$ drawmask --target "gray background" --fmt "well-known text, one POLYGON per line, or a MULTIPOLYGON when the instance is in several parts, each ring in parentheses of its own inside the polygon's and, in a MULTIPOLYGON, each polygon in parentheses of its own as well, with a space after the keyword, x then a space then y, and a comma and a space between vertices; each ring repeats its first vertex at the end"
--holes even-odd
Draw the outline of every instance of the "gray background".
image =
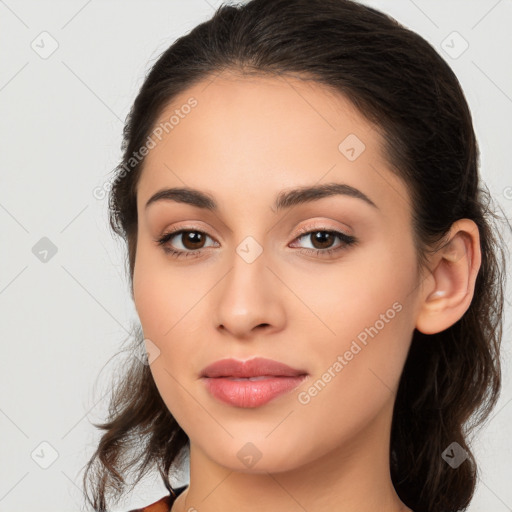
MULTIPOLYGON (((92 192, 106 182, 119 159, 123 122, 146 73, 159 54, 177 38, 211 15, 220 2, 211 0, 125 1, 76 0, 43 2, 14 0, 0 0, 0 134, 1 146, 0 231, 2 254, 0 270, 1 351, 0 356, 0 511, 80 511, 82 470, 100 435, 90 423, 104 420, 109 379, 120 361, 108 359, 118 351, 136 314, 130 297, 124 267, 124 246, 109 233, 106 200, 96 198, 92 192)), ((376 0, 364 2, 388 13, 427 39, 453 68, 463 86, 471 108, 482 155, 482 177, 508 216, 512 216, 512 176, 510 163, 512 103, 512 0, 474 1, 376 0)), ((510 316, 508 312, 504 343, 504 391, 490 421, 474 442, 482 476, 470 512, 512 511, 511 458, 512 389, 510 379, 510 316)), ((149 503, 166 494, 158 476, 146 479, 122 504, 120 511, 149 503)), ((186 466, 178 484, 188 481, 186 466)), ((506 307, 510 310, 510 285, 506 307)))

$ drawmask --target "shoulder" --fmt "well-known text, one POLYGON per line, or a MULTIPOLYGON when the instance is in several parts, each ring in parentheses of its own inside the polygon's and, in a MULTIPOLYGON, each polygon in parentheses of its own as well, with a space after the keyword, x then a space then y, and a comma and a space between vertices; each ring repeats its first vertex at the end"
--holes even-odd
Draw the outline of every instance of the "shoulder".
POLYGON ((172 499, 170 495, 168 495, 163 497, 159 500, 145 507, 137 509, 134 509, 128 512, 169 512, 171 508, 172 504, 172 499))
POLYGON ((170 512, 172 506, 175 500, 189 485, 185 485, 178 488, 174 489, 174 496, 171 495, 167 495, 155 502, 142 508, 134 509, 128 512, 170 512))

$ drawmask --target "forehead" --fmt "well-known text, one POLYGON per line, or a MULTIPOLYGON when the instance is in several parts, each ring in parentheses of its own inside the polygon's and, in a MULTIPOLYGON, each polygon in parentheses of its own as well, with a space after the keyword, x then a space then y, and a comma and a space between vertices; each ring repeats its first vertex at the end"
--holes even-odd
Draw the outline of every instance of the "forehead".
POLYGON ((260 198, 268 197, 269 205, 278 191, 293 186, 305 186, 326 181, 345 183, 364 190, 367 195, 377 197, 384 208, 390 207, 396 215, 408 209, 408 195, 405 185, 391 172, 383 154, 383 139, 377 128, 362 116, 346 97, 319 83, 289 76, 258 76, 242 77, 238 75, 223 74, 202 80, 177 96, 163 109, 153 127, 160 128, 160 139, 155 138, 156 145, 145 158, 144 169, 138 185, 138 201, 143 202, 159 188, 184 185, 213 192, 220 202, 243 191, 260 198))
MULTIPOLYGON (((383 142, 377 132, 378 128, 369 123, 355 108, 347 98, 331 88, 315 81, 287 75, 266 76, 242 76, 226 72, 220 75, 206 78, 175 97, 162 111, 155 124, 162 126, 176 113, 182 110, 189 110, 186 106, 192 99, 198 104, 187 114, 181 115, 179 122, 171 130, 174 134, 181 133, 189 135, 192 130, 198 136, 208 136, 209 141, 216 138, 225 139, 225 134, 239 135, 238 144, 244 137, 244 146, 254 145, 264 149, 277 149, 285 144, 297 152, 302 150, 296 143, 307 135, 312 144, 328 136, 325 146, 330 142, 336 142, 346 129, 353 129, 362 140, 367 139, 371 146, 383 142), (279 141, 275 141, 275 135, 279 135, 279 141), (304 133, 305 127, 309 133, 304 133)), ((336 154, 338 149, 335 143, 336 154)))

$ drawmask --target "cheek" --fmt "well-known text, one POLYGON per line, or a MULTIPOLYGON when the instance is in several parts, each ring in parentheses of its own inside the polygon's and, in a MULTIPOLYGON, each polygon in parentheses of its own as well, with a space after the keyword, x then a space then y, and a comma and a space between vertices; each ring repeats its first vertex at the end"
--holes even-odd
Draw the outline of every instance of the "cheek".
POLYGON ((414 250, 403 242, 401 247, 376 247, 341 265, 336 273, 328 268, 322 273, 315 273, 314 278, 303 279, 296 292, 316 315, 309 315, 309 339, 314 339, 313 333, 317 333, 315 343, 309 344, 309 359, 316 370, 315 379, 320 379, 317 387, 304 395, 304 401, 316 402, 312 408, 321 407, 320 403, 341 400, 350 401, 353 410, 370 410, 377 405, 388 399, 396 389, 407 354, 414 328, 414 309, 411 305, 416 284, 414 250), (317 399, 315 393, 324 397, 317 399), (401 272, 396 272, 398 264, 401 272))
POLYGON ((304 424, 297 423, 294 427, 298 430, 306 428, 312 433, 323 432, 317 440, 316 450, 328 449, 334 438, 342 445, 367 426, 384 420, 380 413, 384 410, 390 412, 408 350, 414 325, 412 321, 411 309, 404 298, 409 290, 407 278, 400 282, 394 280, 394 286, 390 287, 388 281, 365 277, 361 279, 358 287, 352 287, 352 278, 344 282, 331 283, 331 290, 346 290, 348 295, 339 297, 338 308, 322 319, 336 334, 317 338, 318 344, 310 344, 308 360, 314 361, 315 373, 297 395, 297 410, 296 419, 304 419, 304 424), (330 343, 324 343, 324 339, 330 339, 330 343))
POLYGON ((164 397, 169 393, 174 393, 173 389, 178 385, 171 375, 181 382, 183 375, 189 377, 197 371, 196 356, 202 352, 198 343, 204 343, 204 336, 198 335, 198 330, 205 327, 204 318, 199 323, 197 315, 204 315, 204 298, 211 286, 191 266, 187 269, 168 262, 166 254, 162 255, 153 248, 142 247, 136 258, 133 277, 133 291, 135 305, 145 338, 149 339, 159 349, 158 356, 150 366, 158 386, 166 381, 164 397))
POLYGON ((404 312, 397 312, 414 298, 413 291, 416 285, 414 252, 411 245, 404 241, 399 245, 386 244, 384 236, 361 250, 350 253, 334 265, 318 265, 313 272, 304 269, 299 273, 295 270, 281 269, 283 280, 289 283, 301 301, 299 308, 308 322, 311 333, 315 330, 322 341, 323 347, 328 346, 336 350, 342 349, 347 342, 358 337, 363 341, 370 336, 366 330, 376 325, 378 332, 389 332, 398 327, 396 318, 405 316, 404 312))
POLYGON ((184 319, 197 300, 197 290, 194 294, 194 287, 187 284, 182 271, 173 269, 171 265, 166 264, 165 257, 158 253, 162 249, 139 247, 134 267, 133 284, 134 303, 144 332, 145 337, 152 339, 158 345, 168 338, 172 336, 175 326, 184 319))
POLYGON ((155 267, 145 263, 143 256, 138 254, 134 270, 133 282, 134 302, 143 330, 145 337, 153 340, 161 337, 170 326, 167 320, 166 309, 172 310, 173 305, 170 299, 169 289, 166 285, 165 278, 157 272, 155 267))
POLYGON ((183 388, 185 376, 190 377, 195 370, 190 363, 193 361, 193 348, 187 338, 193 330, 193 306, 198 300, 198 291, 188 285, 182 273, 171 270, 154 251, 142 249, 137 255, 133 276, 134 300, 145 338, 149 339, 158 349, 157 355, 149 367, 160 395, 178 423, 183 427, 189 421, 200 421, 200 411, 196 411, 191 405, 190 396, 183 388))

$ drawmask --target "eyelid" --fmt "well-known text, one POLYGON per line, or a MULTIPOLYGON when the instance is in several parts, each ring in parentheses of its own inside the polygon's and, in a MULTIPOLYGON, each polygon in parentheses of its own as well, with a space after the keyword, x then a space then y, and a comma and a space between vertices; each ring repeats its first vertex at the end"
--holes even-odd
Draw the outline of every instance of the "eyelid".
POLYGON ((188 225, 184 225, 172 226, 171 227, 163 229, 159 235, 154 239, 156 240, 168 234, 173 234, 182 231, 191 231, 203 233, 213 239, 215 238, 208 233, 214 229, 209 226, 205 228, 201 226, 188 225))
MULTIPOLYGON (((169 237, 169 239, 173 238, 177 235, 183 232, 187 232, 187 231, 200 233, 205 235, 214 241, 214 243, 218 244, 215 238, 209 234, 207 230, 194 226, 184 225, 186 226, 174 226, 170 228, 163 230, 161 234, 152 239, 157 243, 159 243, 165 238, 169 237)), ((198 251, 205 250, 205 247, 197 250, 198 251)), ((193 251, 187 251, 190 252, 195 252, 193 251)))
POLYGON ((321 221, 316 222, 323 222, 323 225, 313 224, 309 224, 304 226, 300 228, 296 234, 294 239, 305 233, 309 233, 312 231, 334 231, 339 232, 348 237, 354 236, 350 232, 350 230, 348 230, 334 226, 328 227, 325 222, 321 221))
MULTIPOLYGON (((312 231, 338 231, 348 237, 352 236, 349 230, 344 229, 334 226, 328 227, 324 222, 321 226, 313 223, 308 224, 299 228, 293 237, 293 241, 302 235, 310 233, 312 231)), ((157 241, 166 235, 176 233, 182 231, 195 231, 204 234, 213 239, 215 238, 201 227, 188 225, 180 226, 174 226, 168 229, 163 230, 161 234, 154 240, 157 241)), ((316 222, 322 222, 321 220, 316 222)))
MULTIPOLYGON (((322 225, 310 224, 302 227, 295 234, 292 243, 313 233, 318 232, 326 232, 332 234, 341 241, 341 244, 333 248, 320 249, 302 248, 298 248, 299 254, 308 254, 315 253, 317 258, 332 258, 332 255, 345 250, 352 246, 358 245, 359 239, 340 228, 326 226, 324 221, 322 225)), ((185 232, 195 232, 200 233, 213 241, 214 246, 218 243, 215 238, 209 235, 208 232, 196 226, 183 226, 174 226, 166 230, 158 237, 154 241, 167 253, 176 258, 187 257, 199 257, 213 247, 211 246, 190 250, 177 249, 165 247, 174 237, 185 232)), ((286 247, 290 247, 289 243, 286 247)))

